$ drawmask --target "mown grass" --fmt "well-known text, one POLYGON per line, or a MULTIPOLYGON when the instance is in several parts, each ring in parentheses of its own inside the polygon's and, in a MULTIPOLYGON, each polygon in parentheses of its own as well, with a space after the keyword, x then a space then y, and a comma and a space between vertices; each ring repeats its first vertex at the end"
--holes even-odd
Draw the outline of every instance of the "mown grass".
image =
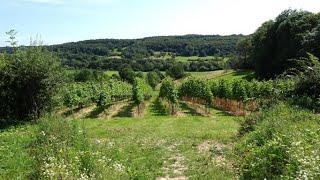
POLYGON ((92 119, 88 119, 81 122, 87 127, 89 137, 93 142, 96 141, 104 142, 99 146, 106 149, 110 158, 121 163, 127 170, 129 177, 141 179, 153 179, 164 175, 163 172, 164 161, 168 161, 173 153, 167 149, 173 145, 177 145, 177 151, 183 155, 186 159, 185 166, 189 169, 184 173, 192 179, 209 177, 214 178, 219 178, 223 177, 231 179, 235 175, 232 170, 218 166, 212 163, 214 156, 210 156, 200 153, 197 147, 205 141, 209 141, 224 144, 228 144, 232 142, 233 138, 237 132, 238 127, 238 123, 235 117, 220 114, 218 110, 212 117, 191 116, 183 117, 157 116, 153 116, 148 112, 144 118, 116 118, 110 121, 97 121, 92 119), (206 162, 201 160, 206 158, 206 162))

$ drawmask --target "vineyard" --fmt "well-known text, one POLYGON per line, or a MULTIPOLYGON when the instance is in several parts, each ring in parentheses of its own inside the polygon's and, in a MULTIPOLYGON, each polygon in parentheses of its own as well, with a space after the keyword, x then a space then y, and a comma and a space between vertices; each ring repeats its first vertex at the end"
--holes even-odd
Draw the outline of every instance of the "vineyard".
MULTIPOLYGON (((45 46, 37 38, 28 45, 20 45, 15 29, 6 32, 8 44, 0 49, 0 180, 23 179, 78 180, 203 180, 230 179, 249 180, 253 179, 316 180, 320 178, 320 13, 288 9, 272 20, 266 22, 249 35, 206 35, 160 36, 138 39, 130 39, 130 33, 126 33, 129 39, 100 39, 45 46)), ((69 39, 76 39, 77 33, 87 37, 85 30, 98 37, 106 33, 99 30, 106 23, 101 23, 91 31, 89 26, 106 17, 112 17, 108 23, 112 23, 112 19, 120 18, 133 21, 128 23, 117 21, 116 25, 123 25, 123 27, 106 28, 102 30, 117 30, 117 37, 131 29, 137 37, 155 28, 161 19, 179 13, 178 17, 184 17, 179 3, 153 5, 146 11, 134 7, 135 3, 93 2, 89 4, 83 1, 26 0, 22 2, 2 3, 6 14, 8 7, 15 7, 18 13, 35 5, 31 12, 45 7, 49 12, 68 11, 54 14, 69 18, 58 18, 60 23, 67 24, 70 29, 81 21, 91 20, 82 31, 67 35, 69 39), (151 14, 160 7, 172 7, 173 12, 156 18, 151 14), (119 12, 115 9, 106 12, 104 6, 116 7, 121 4, 121 11, 131 17, 104 14, 119 12), (86 18, 71 14, 75 9, 88 17, 86 18), (74 17, 78 18, 73 22, 69 20, 74 17), (134 29, 137 22, 137 27, 141 32, 134 29), (140 12, 149 12, 146 16, 140 12), (122 28, 129 24, 131 28, 122 28)), ((187 25, 204 25, 205 23, 190 23, 198 18, 187 17, 181 22, 174 18, 165 19, 176 21, 170 25, 189 22, 180 27, 189 32, 200 28, 186 29, 187 25)), ((49 34, 62 33, 46 26, 56 27, 55 16, 50 17, 50 23, 41 23, 41 30, 51 29, 49 34)), ((4 23, 15 24, 23 15, 18 18, 5 18, 4 23)), ((197 3, 189 7, 200 11, 206 3, 197 3)), ((27 19, 17 27, 29 26, 27 19)), ((240 1, 235 7, 248 3, 240 1)), ((193 3, 184 1, 183 7, 193 3)), ((140 8, 147 6, 149 2, 144 2, 140 8)), ((224 34, 234 30, 229 28, 224 34)), ((54 42, 64 42, 61 38, 54 42)), ((222 23, 223 18, 217 16, 222 23)))
MULTIPOLYGON (((204 106, 204 110, 208 112, 210 107, 214 107, 235 114, 242 115, 256 111, 262 106, 275 101, 282 100, 291 96, 297 82, 292 79, 282 79, 271 81, 250 81, 238 79, 222 79, 205 81, 198 78, 188 78, 178 85, 172 79, 168 78, 163 80, 158 91, 159 100, 168 103, 168 110, 173 116, 177 113, 180 101, 199 104, 204 106)), ((111 80, 104 82, 96 82, 74 83, 69 84, 61 90, 60 97, 57 99, 62 99, 63 105, 68 108, 76 108, 80 109, 94 104, 98 107, 102 107, 119 102, 126 101, 131 101, 137 107, 138 115, 143 108, 144 102, 149 100, 154 94, 152 89, 145 78, 135 78, 133 85, 119 80, 111 80)))
MULTIPOLYGON (((268 148, 268 144, 261 147, 253 143, 244 140, 235 145, 233 138, 244 136, 254 130, 261 119, 267 118, 266 123, 273 120, 269 115, 260 115, 261 109, 271 107, 278 103, 283 104, 272 109, 272 113, 279 111, 290 112, 295 110, 282 103, 296 97, 294 93, 299 81, 293 78, 284 78, 266 81, 248 80, 234 76, 230 77, 230 73, 218 77, 204 80, 198 77, 189 77, 178 81, 167 77, 156 85, 152 82, 154 89, 148 84, 148 76, 136 77, 133 84, 117 79, 111 79, 100 81, 76 82, 68 83, 63 86, 55 98, 60 103, 58 109, 63 109, 62 118, 75 119, 72 124, 64 120, 48 119, 40 125, 45 135, 40 135, 35 143, 40 147, 50 149, 57 147, 64 150, 58 152, 54 151, 43 152, 36 147, 35 152, 44 157, 36 161, 39 168, 33 176, 50 177, 69 177, 81 177, 86 171, 81 170, 81 164, 78 159, 81 158, 85 166, 90 166, 92 174, 85 176, 98 177, 112 176, 116 179, 124 179, 148 177, 152 179, 169 177, 187 179, 187 177, 202 178, 232 179, 240 174, 244 177, 255 177, 254 172, 259 170, 250 167, 254 159, 263 155, 248 151, 247 147, 252 146, 258 151, 262 148, 268 148), (84 143, 80 146, 71 143, 67 146, 62 144, 63 137, 78 137, 78 141, 84 143), (83 129, 88 139, 80 139, 83 135, 76 129, 83 129), (239 172, 234 171, 236 167, 235 161, 241 163, 239 172), (58 168, 60 166, 73 167, 65 171, 58 168), (202 176, 197 168, 205 166, 202 176), (44 171, 40 167, 53 167, 44 171), (80 154, 81 156, 70 156, 69 154, 80 154), (52 147, 46 141, 54 143, 52 147), (55 156, 59 159, 50 159, 55 156), (202 159, 197 164, 197 159, 202 159), (56 166, 58 162, 63 164, 56 166), (49 125, 51 129, 46 129, 49 125)), ((299 114, 299 119, 317 119, 304 111, 296 110, 299 114)), ((285 150, 294 153, 298 162, 303 156, 297 150, 292 148, 285 150)), ((0 177, 16 176, 14 171, 0 171, 4 174, 0 177)), ((2 135, 2 139, 9 139, 17 133, 14 129, 11 133, 2 135)), ((310 153, 319 146, 316 142, 306 152, 310 153)), ((28 136, 21 138, 20 143, 33 140, 28 136)), ((17 147, 13 144, 4 150, 9 151, 17 147)), ((275 132, 279 133, 290 132, 279 128, 275 132)), ((288 116, 284 123, 292 121, 293 116, 288 116)), ((13 157, 8 160, 14 162, 19 159, 13 157)), ((289 167, 293 166, 296 161, 290 161, 289 167)), ((285 139, 276 139, 278 143, 282 143, 285 139)), ((33 127, 29 127, 28 131, 36 131, 33 127)), ((313 133, 318 134, 317 130, 312 129, 313 133)), ((8 165, 5 169, 12 167, 6 160, 8 165)), ((22 156, 29 161, 28 156, 22 156)), ((316 173, 315 169, 309 173, 316 173)), ((290 138, 295 136, 290 134, 290 138)), ((291 177, 290 173, 287 177, 291 177)))
POLYGON ((75 83, 69 84, 63 89, 61 93, 61 97, 63 100, 63 105, 69 108, 82 108, 89 105, 93 103, 99 106, 104 106, 108 104, 125 100, 132 98, 132 85, 125 82, 112 80, 108 82, 103 82, 75 83))

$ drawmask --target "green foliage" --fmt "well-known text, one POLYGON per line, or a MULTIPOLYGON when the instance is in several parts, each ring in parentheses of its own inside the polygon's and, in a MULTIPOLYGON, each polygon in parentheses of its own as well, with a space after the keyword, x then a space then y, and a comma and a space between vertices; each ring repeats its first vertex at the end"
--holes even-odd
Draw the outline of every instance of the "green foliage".
POLYGON ((167 79, 165 80, 164 80, 161 86, 160 90, 159 97, 167 99, 167 100, 173 104, 176 104, 178 100, 178 93, 176 88, 172 79, 167 79))
POLYGON ((299 81, 298 81, 296 89, 295 88, 294 93, 296 100, 296 102, 304 107, 305 107, 316 110, 316 111, 320 111, 320 64, 319 59, 314 56, 310 54, 309 60, 310 58, 311 65, 305 67, 305 71, 299 76, 299 81))
POLYGON ((134 78, 135 80, 136 75, 132 68, 130 67, 125 67, 119 70, 119 75, 121 79, 128 82, 132 84, 134 83, 134 78))
POLYGON ((87 151, 89 147, 88 141, 85 137, 83 130, 81 132, 79 127, 75 126, 75 124, 59 118, 53 118, 45 118, 40 121, 38 131, 34 141, 32 144, 31 153, 33 155, 35 163, 35 167, 31 176, 36 179, 46 178, 50 179, 51 178, 56 179, 54 178, 70 179, 84 177, 94 177, 93 167, 93 163, 89 157, 87 157, 87 151))
POLYGON ((249 87, 245 84, 247 84, 247 81, 239 80, 238 81, 234 81, 232 85, 232 99, 238 100, 238 101, 247 99, 248 97, 247 87, 249 87))
POLYGON ((244 136, 236 148, 235 151, 238 157, 238 162, 240 173, 240 179, 314 179, 319 179, 320 165, 319 152, 320 144, 318 140, 320 136, 318 117, 310 112, 280 104, 270 109, 248 118, 242 125, 241 135, 244 136))
POLYGON ((150 85, 154 90, 156 86, 160 83, 162 79, 157 72, 151 71, 153 72, 148 72, 147 75, 147 80, 149 85, 150 85))
POLYGON ((217 97, 222 98, 230 98, 231 100, 232 94, 232 87, 228 81, 224 80, 220 80, 217 87, 216 88, 218 89, 214 90, 213 90, 216 94, 217 97))
POLYGON ((106 75, 101 71, 96 70, 82 69, 83 70, 78 70, 73 74, 75 83, 76 82, 81 82, 96 81, 100 81, 107 80, 107 75, 106 75))
MULTIPOLYGON (((306 52, 309 52, 313 54, 317 57, 320 57, 320 44, 319 46, 320 38, 320 24, 318 23, 317 27, 311 30, 313 31, 310 32, 306 34, 304 38, 305 38, 304 42, 303 43, 304 48, 305 46, 306 52)), ((318 18, 320 18, 319 14, 318 13, 318 18)))
POLYGON ((290 62, 292 59, 296 59, 302 57, 307 57, 307 52, 312 52, 319 57, 319 45, 316 43, 319 38, 319 27, 320 17, 319 15, 304 11, 290 10, 291 9, 283 11, 274 21, 269 21, 263 24, 248 40, 250 40, 252 44, 252 48, 250 51, 250 58, 254 63, 256 72, 259 77, 265 79, 274 78, 289 69, 294 68, 300 68, 300 66, 290 62))
POLYGON ((151 97, 152 89, 147 83, 144 79, 139 78, 135 78, 132 91, 133 90, 132 94, 133 100, 136 105, 139 105, 144 101, 150 98, 151 97))
POLYGON ((212 94, 216 97, 235 100, 240 101, 244 101, 248 99, 270 99, 271 96, 275 100, 281 100, 290 97, 292 93, 296 86, 296 79, 287 79, 277 79, 273 81, 258 81, 254 80, 250 81, 242 80, 228 80, 222 79, 218 81, 213 81, 209 83, 212 94))
POLYGON ((64 80, 63 71, 57 58, 41 47, 33 47, 26 50, 17 50, 12 54, 7 54, 2 56, 5 62, 0 72, 0 119, 10 119, 10 121, 17 120, 30 120, 30 118, 38 118, 43 113, 51 109, 54 105, 53 100, 54 95, 57 93, 59 87, 64 80))
POLYGON ((6 35, 10 38, 9 39, 8 41, 5 42, 9 43, 12 48, 16 48, 17 44, 18 46, 18 41, 16 39, 17 32, 13 29, 7 32, 6 31, 6 35))
POLYGON ((167 75, 175 79, 180 79, 184 77, 185 75, 185 71, 182 63, 176 63, 166 71, 167 75))
POLYGON ((239 62, 236 63, 231 66, 235 69, 252 69, 254 68, 252 60, 249 57, 249 56, 252 52, 252 41, 250 36, 243 39, 239 40, 236 46, 236 47, 238 54, 238 58, 239 62))
POLYGON ((165 99, 170 103, 171 107, 171 114, 174 114, 175 112, 175 106, 178 102, 178 90, 176 88, 172 79, 166 79, 162 82, 160 90, 159 97, 165 99))
POLYGON ((77 82, 84 82, 92 80, 92 75, 90 70, 86 69, 82 70, 81 70, 75 74, 75 76, 74 80, 77 82))
POLYGON ((6 64, 6 61, 4 56, 1 52, 0 55, 0 69, 1 71, 3 67, 4 68, 6 64))
POLYGON ((132 86, 128 83, 116 80, 111 80, 104 82, 97 82, 77 83, 69 84, 64 88, 60 94, 62 97, 64 105, 70 108, 76 107, 81 108, 90 104, 95 103, 99 106, 103 106, 113 102, 115 102, 131 98, 132 94, 132 86))
POLYGON ((205 81, 197 79, 191 79, 186 81, 180 86, 179 91, 179 95, 180 97, 197 98, 203 100, 204 100, 207 105, 210 105, 213 97, 212 93, 209 86, 205 81))

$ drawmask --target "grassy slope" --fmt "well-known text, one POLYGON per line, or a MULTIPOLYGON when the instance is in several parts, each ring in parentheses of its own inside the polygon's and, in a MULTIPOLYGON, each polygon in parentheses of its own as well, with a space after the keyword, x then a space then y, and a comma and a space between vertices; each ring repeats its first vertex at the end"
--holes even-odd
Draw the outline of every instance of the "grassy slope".
MULTIPOLYGON (((101 146, 106 147, 108 154, 113 159, 120 162, 126 167, 133 170, 135 177, 153 179, 163 175, 163 168, 165 165, 164 161, 170 161, 171 154, 179 153, 185 158, 184 165, 187 169, 185 175, 191 178, 212 178, 216 179, 227 178, 233 179, 234 175, 232 170, 225 166, 216 165, 213 163, 216 155, 212 152, 215 145, 231 146, 232 140, 238 128, 238 123, 234 117, 226 115, 218 111, 213 111, 213 117, 190 116, 184 117, 153 116, 151 111, 143 118, 116 118, 110 121, 98 121, 94 119, 88 119, 81 121, 88 129, 88 134, 93 141, 98 141, 103 142, 101 146), (201 153, 198 148, 203 142, 209 142, 207 152, 201 153), (174 153, 168 148, 172 146, 176 146, 174 153)), ((226 161, 229 161, 230 156, 227 155, 230 149, 226 148, 223 153, 226 155, 226 161)))
POLYGON ((177 81, 181 82, 189 78, 197 78, 205 80, 219 80, 223 79, 228 80, 247 79, 251 79, 254 77, 254 73, 250 71, 243 71, 225 70, 217 70, 217 71, 199 72, 188 72, 189 76, 188 76, 185 78, 177 81))
MULTIPOLYGON (((149 107, 144 118, 116 117, 111 120, 86 119, 77 121, 81 124, 84 124, 93 143, 104 152, 107 157, 121 163, 126 169, 127 177, 143 179, 152 179, 169 175, 178 174, 171 171, 177 168, 176 164, 180 165, 180 173, 184 176, 194 179, 234 179, 235 175, 231 167, 232 161, 231 149, 233 146, 233 138, 239 127, 238 118, 224 114, 223 112, 212 110, 210 117, 192 116, 192 113, 182 117, 162 116, 157 116, 149 107)), ((32 161, 28 154, 27 148, 33 137, 36 125, 27 125, 18 128, 5 130, 0 132, 0 179, 5 179, 9 177, 15 179, 25 179, 27 175, 32 169, 32 161)))
POLYGON ((223 79, 228 80, 232 80, 245 79, 249 80, 254 78, 254 72, 248 71, 237 71, 235 72, 229 73, 221 76, 217 76, 213 79, 215 80, 219 80, 223 79))

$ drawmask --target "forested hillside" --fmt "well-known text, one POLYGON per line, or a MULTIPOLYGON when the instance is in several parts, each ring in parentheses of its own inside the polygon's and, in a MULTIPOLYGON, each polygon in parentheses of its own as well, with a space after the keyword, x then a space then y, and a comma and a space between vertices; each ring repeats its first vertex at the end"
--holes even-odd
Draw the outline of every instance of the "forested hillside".
MULTIPOLYGON (((168 61, 166 60, 171 60, 178 56, 190 57, 195 56, 200 58, 203 57, 211 56, 213 61, 217 60, 213 57, 224 57, 236 53, 236 45, 239 40, 246 36, 240 35, 223 36, 215 35, 187 35, 185 36, 174 36, 152 37, 140 39, 123 40, 117 39, 110 39, 90 40, 51 46, 48 47, 51 51, 56 52, 62 60, 63 64, 71 67, 112 70, 119 70, 119 67, 123 65, 131 65, 135 70, 144 71, 148 71, 156 69, 163 70, 168 69, 173 62, 168 61)), ((199 71, 201 66, 212 66, 207 70, 214 70, 221 69, 217 62, 212 62, 194 61, 191 68, 190 64, 186 64, 186 70, 195 71, 199 71)))
POLYGON ((125 57, 143 55, 151 55, 155 52, 168 52, 183 56, 200 56, 227 55, 231 53, 235 53, 235 46, 239 39, 246 36, 240 35, 223 36, 217 35, 186 35, 184 36, 167 36, 151 37, 140 39, 122 39, 105 39, 91 40, 69 43, 59 45, 55 45, 50 47, 53 51, 69 53, 71 54, 78 53, 90 55, 104 56, 108 56, 117 54, 116 50, 120 53, 124 54, 125 57))

